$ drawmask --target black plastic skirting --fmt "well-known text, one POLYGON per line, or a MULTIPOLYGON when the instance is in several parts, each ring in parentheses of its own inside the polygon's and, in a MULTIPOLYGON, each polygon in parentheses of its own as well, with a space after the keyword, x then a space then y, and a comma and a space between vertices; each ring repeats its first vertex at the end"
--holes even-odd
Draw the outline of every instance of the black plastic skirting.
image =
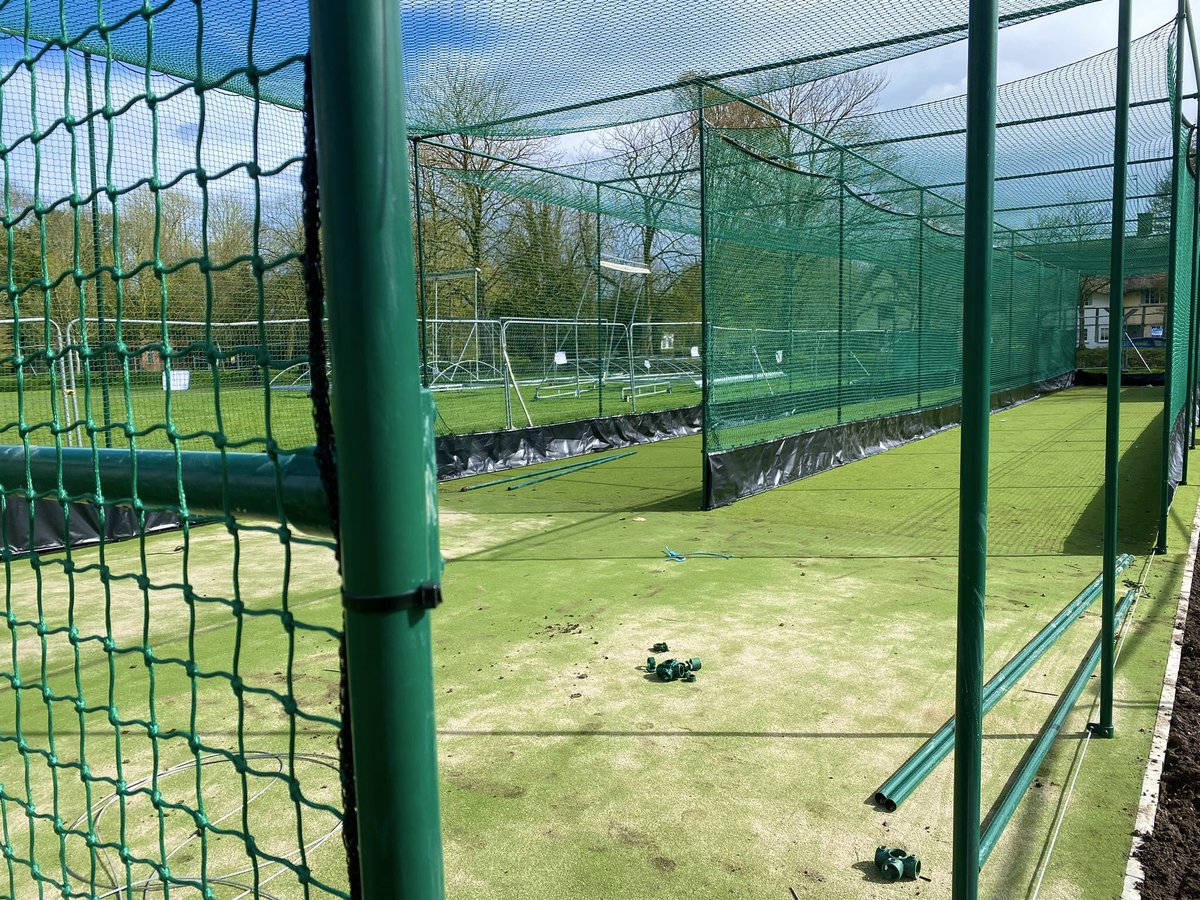
MULTIPOLYGON (((6 555, 17 556, 35 552, 52 552, 71 547, 87 546, 101 542, 100 512, 94 504, 73 502, 65 504, 70 516, 61 502, 50 500, 34 500, 34 515, 31 529, 29 501, 19 497, 9 496, 6 500, 2 520, 3 551, 6 555)), ((103 531, 103 542, 108 543, 131 539, 142 534, 137 515, 131 507, 107 506, 103 531)), ((144 533, 174 529, 179 527, 179 516, 165 511, 146 511, 144 533)))
MULTIPOLYGON (((1161 386, 1165 384, 1165 372, 1138 372, 1122 372, 1121 381, 1122 386, 1130 387, 1147 386, 1161 386)), ((1082 370, 1077 370, 1075 384, 1079 386, 1106 386, 1108 382, 1107 373, 1082 370)))
POLYGON ((610 417, 490 433, 438 436, 436 441, 438 479, 442 480, 491 472, 698 433, 701 429, 701 411, 699 406, 690 408, 610 417))
MULTIPOLYGON (((885 451, 958 425, 961 418, 961 403, 954 403, 865 421, 853 422, 736 449, 708 454, 707 462, 705 509, 713 509, 823 471, 885 451)), ((1004 409, 1071 386, 1076 378, 1073 371, 1048 380, 1018 388, 992 393, 992 411, 1004 409)))

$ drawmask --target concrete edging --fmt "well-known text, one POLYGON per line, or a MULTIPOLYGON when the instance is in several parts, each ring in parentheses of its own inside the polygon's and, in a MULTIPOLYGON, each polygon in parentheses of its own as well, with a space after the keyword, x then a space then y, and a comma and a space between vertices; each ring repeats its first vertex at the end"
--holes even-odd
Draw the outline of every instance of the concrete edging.
POLYGON ((1126 871, 1121 900, 1141 900, 1140 886, 1144 878, 1144 870, 1136 855, 1143 844, 1145 837, 1152 833, 1158 807, 1161 780, 1169 736, 1184 638, 1200 533, 1200 502, 1193 520, 1187 559, 1183 575, 1175 621, 1154 731, 1146 768, 1126 871))

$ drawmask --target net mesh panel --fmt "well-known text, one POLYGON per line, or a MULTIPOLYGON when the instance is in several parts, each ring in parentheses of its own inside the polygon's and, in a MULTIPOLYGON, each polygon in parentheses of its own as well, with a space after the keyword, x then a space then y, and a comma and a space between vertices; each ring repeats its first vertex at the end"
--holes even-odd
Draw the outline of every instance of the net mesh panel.
POLYGON ((1165 452, 1167 476, 1173 487, 1182 479, 1182 457, 1186 450, 1189 436, 1185 427, 1184 409, 1187 401, 1192 304, 1194 200, 1195 184, 1186 167, 1190 135, 1187 129, 1180 128, 1175 167, 1178 219, 1172 233, 1173 240, 1172 279, 1165 335, 1169 343, 1166 382, 1165 414, 1170 431, 1165 452))
POLYGON ((278 475, 278 516, 252 520, 231 512, 239 486, 223 468, 234 453, 253 453, 277 468, 280 450, 313 443, 310 406, 304 385, 308 338, 300 267, 302 115, 264 102, 302 82, 302 41, 258 55, 275 38, 256 3, 223 5, 207 20, 199 4, 106 4, 102 21, 94 4, 4 4, 0 23, 18 35, 0 39, 0 133, 7 310, 0 332, 0 441, 22 449, 81 454, 96 480, 89 490, 38 492, 30 472, 0 482, 1 538, 12 545, 15 528, 69 530, 88 503, 104 523, 116 504, 132 506, 140 526, 132 540, 47 553, 5 554, 0 697, 0 893, 15 897, 140 895, 300 897, 347 894, 337 756, 340 613, 333 548, 293 530, 282 511, 283 475, 278 475), (109 450, 173 450, 177 499, 160 507, 131 496, 104 495, 95 460, 109 450), (213 522, 190 521, 180 465, 192 450, 217 451, 230 503, 213 522), (179 531, 150 535, 145 519, 160 509, 181 516, 179 531), (206 80, 182 81, 159 72, 173 67, 206 80))
POLYGON ((476 433, 691 407, 700 404, 700 332, 698 208, 688 203, 686 184, 654 175, 627 180, 616 168, 606 171, 618 183, 602 184, 569 171, 555 172, 503 156, 531 156, 538 149, 527 143, 490 143, 468 138, 470 149, 427 142, 418 143, 420 164, 415 177, 421 205, 418 241, 423 310, 423 370, 426 383, 435 393, 440 433, 476 433))
MULTIPOLYGON (((767 120, 758 128, 705 127, 706 305, 710 325, 709 402, 705 417, 710 452, 731 449, 848 422, 868 420, 958 400, 961 383, 961 317, 963 237, 923 217, 925 193, 864 158, 830 148, 820 170, 799 168, 782 125, 767 120)), ((1079 274, 998 245, 995 254, 992 361, 994 389, 1021 387, 1073 370, 1079 274)))
MULTIPOLYGON (((408 107, 412 130, 438 134, 467 124, 455 113, 456 79, 469 78, 510 86, 505 103, 472 116, 470 124, 537 116, 508 126, 522 133, 578 130, 657 117, 678 110, 675 87, 683 73, 744 74, 728 80, 741 91, 754 96, 772 87, 849 71, 966 37, 966 8, 927 0, 898 6, 874 0, 856 5, 851 17, 838 5, 727 4, 709 0, 665 0, 650 7, 624 0, 599 7, 573 0, 521 4, 492 0, 453 5, 401 0, 408 107)), ((102 22, 113 30, 99 30, 96 3, 79 0, 32 0, 0 6, 0 29, 50 43, 59 41, 141 66, 152 46, 156 70, 298 108, 302 107, 302 79, 288 63, 307 48, 307 5, 296 0, 270 2, 268 20, 248 40, 246 25, 259 9, 254 0, 233 0, 218 5, 168 2, 156 5, 154 38, 138 32, 144 8, 140 0, 111 0, 103 5, 102 22), (272 71, 272 77, 255 84, 245 69, 249 46, 257 69, 272 71), (197 34, 203 34, 205 53, 196 54, 197 34)), ((1047 4, 1038 0, 1002 0, 1000 7, 1002 25, 1014 24, 1076 3, 1047 4)))

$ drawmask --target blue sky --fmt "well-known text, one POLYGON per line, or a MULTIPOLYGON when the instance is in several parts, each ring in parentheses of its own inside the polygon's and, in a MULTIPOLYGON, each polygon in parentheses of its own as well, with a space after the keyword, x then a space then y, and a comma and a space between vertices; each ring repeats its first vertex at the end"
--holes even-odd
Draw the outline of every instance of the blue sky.
MULTIPOLYGON (((1112 48, 1116 45, 1117 0, 1101 1, 1001 30, 998 75, 1001 83, 1027 77, 1112 48)), ((889 83, 881 98, 881 108, 896 108, 965 93, 966 43, 959 42, 888 63, 877 68, 888 75, 889 83)), ((1176 0, 1136 0, 1133 5, 1133 32, 1135 37, 1147 33, 1176 16, 1176 0)), ((1187 75, 1189 86, 1194 81, 1189 70, 1187 75)))

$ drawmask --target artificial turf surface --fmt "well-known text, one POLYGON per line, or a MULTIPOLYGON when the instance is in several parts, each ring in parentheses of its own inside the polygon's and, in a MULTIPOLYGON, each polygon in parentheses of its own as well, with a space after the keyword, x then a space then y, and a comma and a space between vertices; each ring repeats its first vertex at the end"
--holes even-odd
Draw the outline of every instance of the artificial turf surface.
MULTIPOLYGON (((951 769, 949 760, 894 814, 869 806, 869 795, 945 718, 952 708, 957 515, 958 431, 950 431, 712 512, 701 513, 699 438, 641 446, 633 456, 513 492, 503 486, 462 493, 463 480, 440 487, 445 603, 432 615, 448 895, 457 898, 716 896, 819 898, 949 895, 951 769), (653 642, 704 660, 696 684, 661 684, 639 670, 653 642), (904 847, 922 857, 929 882, 879 885, 869 860, 879 844, 904 847), (663 549, 720 551, 735 557, 668 561, 663 549)), ((155 720, 230 751, 311 753, 296 774, 308 798, 337 806, 337 777, 318 760, 337 757, 332 726, 284 714, 276 696, 247 691, 240 711, 230 676, 189 680, 182 659, 293 698, 306 714, 336 716, 337 647, 326 630, 338 622, 337 577, 328 549, 247 528, 235 540, 218 526, 111 547, 104 552, 114 595, 104 604, 94 549, 13 563, 9 601, 21 619, 62 626, 72 614, 82 634, 115 633, 122 648, 154 647, 155 720), (290 636, 278 614, 236 616, 235 609, 278 611, 286 571, 289 607, 303 627, 290 636), (179 586, 187 579, 205 601, 188 603, 179 586)), ((993 416, 987 667, 993 672, 1099 571, 1104 390, 1074 389, 993 416)), ((1155 559, 1118 667, 1117 740, 1090 744, 1038 896, 1093 899, 1118 896, 1197 493, 1185 486, 1173 506, 1169 553, 1155 559)), ((22 733, 40 749, 55 732, 62 819, 69 824, 88 807, 71 763, 84 747, 94 771, 136 780, 192 757, 184 738, 147 737, 149 667, 140 651, 113 657, 85 641, 80 668, 69 635, 3 625, 22 671, 22 733), (114 728, 100 712, 80 717, 69 698, 47 702, 37 685, 45 682, 60 696, 119 706, 124 725, 114 728)), ((1098 605, 1077 624, 987 719, 984 801, 986 811, 1096 633, 1098 605)), ((1095 691, 1089 690, 984 872, 984 897, 1028 897, 1095 691)), ((1128 575, 1140 574, 1155 536, 1161 432, 1161 388, 1124 391, 1121 550, 1139 555, 1128 575)), ((158 858, 162 842, 179 877, 235 874, 249 865, 240 838, 208 833, 198 839, 191 816, 169 807, 161 817, 140 795, 127 803, 127 840, 142 857, 158 858)), ((60 842, 50 819, 37 818, 32 851, 24 798, 55 814, 46 757, 34 754, 27 770, 14 743, 0 743, 5 838, 17 857, 36 858, 48 878, 61 879, 60 842)), ((298 818, 283 781, 249 776, 245 822, 271 853, 295 849, 298 818)), ((201 796, 224 828, 242 827, 242 780, 232 765, 207 769, 199 789, 188 770, 161 780, 170 801, 193 807, 201 796)), ((307 862, 325 883, 343 887, 337 837, 310 848, 307 862)), ((267 865, 258 875, 263 896, 303 896, 293 877, 267 865)), ((15 734, 17 691, 0 691, 0 734, 15 734)), ((65 839, 70 870, 85 873, 91 861, 83 838, 65 839)), ((329 814, 303 809, 305 844, 327 833, 329 814)), ((15 896, 38 896, 22 863, 13 863, 15 896)), ((111 806, 96 829, 109 842, 120 836, 118 810, 111 806)), ((132 881, 150 869, 134 862, 132 881)))
MULTIPOLYGON (((515 898, 543 892, 622 897, 670 895, 786 897, 789 886, 810 897, 949 896, 951 763, 947 761, 896 814, 879 813, 865 800, 952 710, 957 519, 958 431, 951 431, 709 513, 700 513, 698 438, 639 448, 637 455, 522 490, 441 491, 447 597, 435 630, 448 875, 453 896, 515 898), (876 884, 869 860, 877 844, 900 845, 921 856, 931 881, 899 886, 876 884), (697 684, 658 684, 637 670, 652 642, 705 660, 697 684), (731 552, 735 559, 665 560, 663 548, 731 552)), ((1103 391, 1076 389, 993 417, 987 670, 994 671, 1099 571, 1103 477, 1103 391)), ((1121 660, 1116 741, 1092 743, 1040 890, 1040 897, 1118 896, 1196 494, 1184 487, 1174 507, 1171 553, 1156 559, 1121 660)), ((987 720, 984 805, 987 810, 1096 633, 1095 606, 987 720)), ((1029 797, 983 873, 985 897, 1025 897, 1034 878, 1093 695, 1089 690, 1029 797)), ((1122 550, 1138 554, 1137 574, 1155 537, 1162 391, 1125 391, 1122 550)))

